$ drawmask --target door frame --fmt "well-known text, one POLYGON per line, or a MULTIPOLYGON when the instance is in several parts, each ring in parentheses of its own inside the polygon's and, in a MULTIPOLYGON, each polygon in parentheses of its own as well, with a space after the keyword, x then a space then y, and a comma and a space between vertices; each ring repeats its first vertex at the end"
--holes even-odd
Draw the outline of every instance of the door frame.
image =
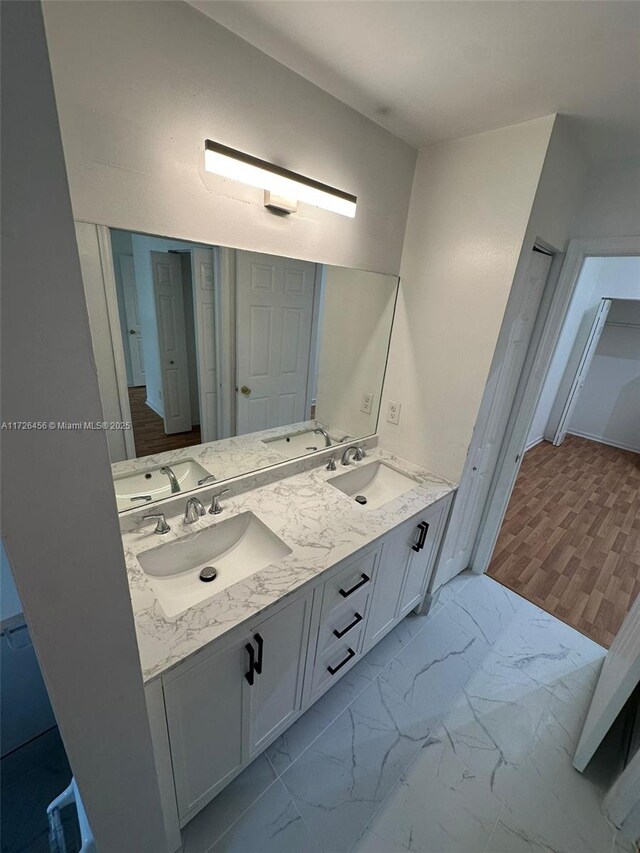
POLYGON ((538 319, 542 321, 536 346, 535 335, 519 384, 498 460, 493 472, 491 485, 472 552, 469 568, 475 573, 481 574, 487 571, 514 486, 535 412, 585 260, 590 257, 640 256, 640 236, 603 238, 577 238, 570 240, 565 254, 552 264, 549 280, 553 285, 554 270, 558 275, 556 287, 551 294, 544 293, 538 319))
POLYGON ((131 428, 122 430, 127 459, 136 459, 136 454, 126 371, 126 365, 121 330, 120 316, 118 307, 113 252, 109 227, 92 223, 88 223, 93 225, 96 229, 102 274, 105 300, 112 346, 119 405, 121 413, 120 421, 129 424, 131 428))

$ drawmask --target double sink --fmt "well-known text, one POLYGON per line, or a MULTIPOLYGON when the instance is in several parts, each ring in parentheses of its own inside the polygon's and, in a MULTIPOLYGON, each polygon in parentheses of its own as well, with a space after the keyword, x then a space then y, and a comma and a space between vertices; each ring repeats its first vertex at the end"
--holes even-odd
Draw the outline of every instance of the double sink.
MULTIPOLYGON (((159 602, 168 618, 175 618, 190 608, 212 597, 231 585, 241 581, 292 553, 292 549, 251 511, 246 511, 220 521, 209 527, 139 553, 138 560, 159 602)), ((362 465, 327 480, 330 485, 354 500, 354 505, 365 511, 378 508, 414 488, 419 481, 399 471, 389 464, 376 460, 362 465)))

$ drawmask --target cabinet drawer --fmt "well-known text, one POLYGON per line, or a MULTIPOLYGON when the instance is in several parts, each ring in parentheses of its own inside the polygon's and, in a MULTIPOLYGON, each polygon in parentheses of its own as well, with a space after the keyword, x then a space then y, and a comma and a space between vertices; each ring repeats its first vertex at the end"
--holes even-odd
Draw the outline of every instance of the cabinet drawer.
POLYGON ((330 613, 361 592, 372 590, 375 571, 380 551, 380 548, 370 550, 356 558, 325 582, 321 619, 323 623, 330 613))
POLYGON ((353 597, 348 599, 341 607, 337 607, 330 611, 321 624, 319 630, 317 652, 319 656, 324 654, 333 646, 337 644, 342 640, 354 643, 359 642, 359 636, 366 623, 370 597, 367 584, 365 588, 357 592, 353 597))
POLYGON ((317 693, 321 691, 331 683, 337 681, 346 670, 351 667, 360 656, 360 650, 364 632, 360 630, 357 636, 350 640, 345 637, 329 649, 322 655, 318 655, 314 669, 312 692, 317 693))

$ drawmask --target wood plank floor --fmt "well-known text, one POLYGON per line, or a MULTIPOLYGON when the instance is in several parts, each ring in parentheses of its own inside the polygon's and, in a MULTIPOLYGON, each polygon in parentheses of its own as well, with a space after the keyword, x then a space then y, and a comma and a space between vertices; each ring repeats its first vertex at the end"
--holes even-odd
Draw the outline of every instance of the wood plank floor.
POLYGON ((640 455, 568 434, 562 446, 556 448, 544 441, 525 454, 488 572, 494 579, 608 648, 640 589, 640 455))
POLYGON ((140 457, 191 446, 201 443, 201 434, 199 425, 190 431, 167 435, 164 431, 164 423, 162 418, 146 405, 146 386, 137 386, 128 388, 129 397, 136 455, 140 457))

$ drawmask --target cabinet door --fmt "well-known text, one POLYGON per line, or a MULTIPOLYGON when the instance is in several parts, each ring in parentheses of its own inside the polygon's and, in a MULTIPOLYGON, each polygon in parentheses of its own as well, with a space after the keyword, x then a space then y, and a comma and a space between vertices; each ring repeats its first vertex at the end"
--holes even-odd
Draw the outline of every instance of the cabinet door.
POLYGON ((303 681, 313 593, 309 593, 295 600, 265 620, 256 625, 249 638, 255 649, 255 659, 261 672, 255 672, 252 686, 245 682, 245 687, 250 709, 248 717, 248 750, 250 756, 259 751, 280 731, 285 728, 301 707, 303 681), (260 662, 260 644, 262 649, 260 662))
POLYGON ((414 531, 417 523, 412 519, 408 522, 404 523, 385 537, 375 582, 366 629, 365 648, 369 648, 386 634, 396 619, 412 538, 415 539, 414 531))
POLYGON ((423 598, 436 555, 437 548, 440 541, 449 501, 440 501, 423 513, 415 520, 408 549, 409 559, 400 601, 398 616, 402 617, 415 607, 420 604, 423 598))
POLYGON ((244 671, 247 667, 244 640, 235 642, 212 654, 196 665, 175 675, 163 678, 164 694, 179 815, 182 821, 200 808, 225 785, 227 780, 241 764, 243 759, 242 724, 244 671))

